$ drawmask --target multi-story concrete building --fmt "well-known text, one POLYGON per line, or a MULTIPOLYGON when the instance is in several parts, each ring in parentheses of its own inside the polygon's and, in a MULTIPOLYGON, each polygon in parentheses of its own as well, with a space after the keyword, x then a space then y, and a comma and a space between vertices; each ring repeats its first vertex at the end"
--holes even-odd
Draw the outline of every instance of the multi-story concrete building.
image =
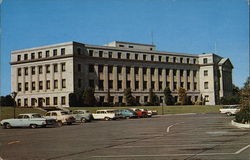
POLYGON ((155 45, 132 43, 116 41, 103 46, 90 45, 74 42, 70 42, 40 47, 13 51, 11 55, 12 76, 12 91, 17 93, 16 101, 18 106, 59 106, 68 107, 68 97, 70 93, 90 87, 95 89, 95 95, 97 100, 101 102, 106 102, 108 96, 115 103, 123 103, 126 101, 124 97, 124 89, 131 88, 136 100, 142 104, 146 103, 149 99, 149 89, 152 88, 157 96, 162 100, 164 95, 163 91, 166 87, 170 88, 177 102, 178 96, 178 88, 182 87, 186 89, 188 98, 194 102, 201 99, 202 97, 206 100, 206 104, 213 105, 217 103, 221 97, 231 95, 232 89, 232 72, 233 66, 228 58, 223 58, 214 54, 203 54, 199 55, 157 51, 155 45))

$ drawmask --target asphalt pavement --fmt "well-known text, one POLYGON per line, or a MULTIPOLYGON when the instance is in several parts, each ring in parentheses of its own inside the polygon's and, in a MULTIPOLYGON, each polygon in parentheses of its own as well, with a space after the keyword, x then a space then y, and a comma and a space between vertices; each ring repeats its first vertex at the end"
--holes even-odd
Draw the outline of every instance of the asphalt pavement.
POLYGON ((0 159, 9 160, 27 160, 31 159, 52 160, 79 160, 83 159, 104 160, 112 159, 127 160, 202 160, 250 160, 250 130, 237 128, 231 125, 230 122, 233 118, 220 114, 181 114, 179 115, 171 115, 157 116, 150 118, 108 121, 95 121, 90 123, 80 124, 76 124, 59 128, 43 128, 31 129, 27 128, 7 129, 0 129, 0 159))

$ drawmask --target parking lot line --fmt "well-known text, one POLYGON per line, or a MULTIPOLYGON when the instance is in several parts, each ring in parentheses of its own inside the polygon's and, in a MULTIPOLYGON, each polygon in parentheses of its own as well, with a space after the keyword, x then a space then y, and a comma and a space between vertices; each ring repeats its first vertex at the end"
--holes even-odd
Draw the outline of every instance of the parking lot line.
POLYGON ((235 155, 239 154, 250 147, 250 144, 246 146, 233 153, 208 153, 192 154, 194 153, 186 154, 187 153, 183 154, 166 154, 150 155, 118 155, 114 156, 116 155, 104 156, 92 156, 92 158, 121 158, 138 157, 160 157, 177 156, 211 156, 215 155, 213 156, 220 155, 235 155))
POLYGON ((0 157, 0 160, 2 160, 4 159, 0 157))
POLYGON ((176 123, 169 126, 167 128, 166 132, 169 133, 170 132, 170 128, 178 124, 185 123, 183 122, 179 122, 181 123, 176 123))
POLYGON ((20 141, 11 141, 13 142, 9 142, 8 145, 13 144, 20 143, 20 141))

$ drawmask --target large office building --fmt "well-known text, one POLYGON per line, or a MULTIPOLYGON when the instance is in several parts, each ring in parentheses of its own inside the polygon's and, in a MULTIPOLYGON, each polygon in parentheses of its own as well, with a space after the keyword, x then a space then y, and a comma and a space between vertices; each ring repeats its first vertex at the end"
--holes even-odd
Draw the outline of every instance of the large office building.
POLYGON ((70 42, 14 51, 11 54, 11 76, 12 92, 17 92, 16 101, 18 106, 52 106, 69 107, 69 94, 89 87, 95 89, 95 96, 98 101, 103 102, 107 102, 108 96, 113 103, 125 103, 124 89, 131 88, 133 95, 139 103, 143 104, 149 101, 149 91, 151 87, 154 92, 162 101, 164 96, 163 91, 166 87, 170 88, 175 101, 178 101, 178 90, 180 87, 185 88, 188 98, 193 102, 204 99, 208 105, 216 105, 221 97, 231 95, 232 91, 232 72, 233 66, 228 58, 224 58, 214 54, 189 54, 157 51, 155 45, 133 43, 116 41, 103 46, 91 45, 74 42, 70 42))

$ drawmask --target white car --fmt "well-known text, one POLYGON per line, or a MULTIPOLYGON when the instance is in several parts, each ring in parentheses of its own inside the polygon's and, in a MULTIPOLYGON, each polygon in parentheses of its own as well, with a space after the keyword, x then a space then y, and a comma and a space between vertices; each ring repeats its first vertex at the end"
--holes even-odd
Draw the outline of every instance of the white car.
POLYGON ((57 120, 59 126, 63 126, 61 125, 66 124, 70 125, 75 122, 75 118, 71 115, 69 115, 69 113, 65 111, 50 111, 46 113, 45 116, 47 118, 53 118, 57 120))
POLYGON ((229 116, 234 115, 241 110, 240 109, 238 106, 239 105, 224 105, 223 108, 220 109, 220 113, 227 114, 229 116))
POLYGON ((118 119, 122 116, 117 112, 114 111, 116 110, 111 109, 108 109, 104 110, 97 110, 95 114, 94 112, 93 115, 92 113, 93 119, 98 120, 102 119, 105 120, 118 119))

